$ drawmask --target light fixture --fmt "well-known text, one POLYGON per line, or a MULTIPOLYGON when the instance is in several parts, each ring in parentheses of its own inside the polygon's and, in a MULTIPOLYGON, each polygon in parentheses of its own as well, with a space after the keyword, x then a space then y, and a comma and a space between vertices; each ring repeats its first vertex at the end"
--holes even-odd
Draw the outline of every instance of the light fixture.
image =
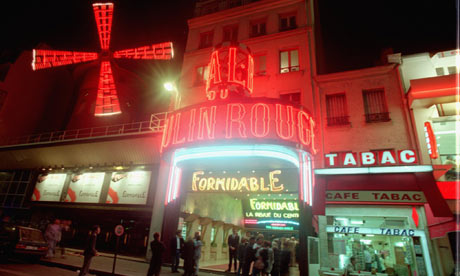
POLYGON ((353 218, 350 222, 351 224, 355 224, 360 225, 364 224, 364 221, 362 220, 353 220, 353 218))

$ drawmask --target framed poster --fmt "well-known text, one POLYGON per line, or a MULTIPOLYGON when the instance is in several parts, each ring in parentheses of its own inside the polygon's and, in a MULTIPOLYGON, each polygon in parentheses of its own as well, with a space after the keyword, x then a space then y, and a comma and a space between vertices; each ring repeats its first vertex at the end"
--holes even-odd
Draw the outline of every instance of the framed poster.
POLYGON ((31 199, 31 201, 39 201, 58 202, 60 201, 63 188, 66 180, 67 174, 40 174, 38 177, 31 199))
POLYGON ((104 172, 96 172, 98 173, 93 173, 73 174, 71 179, 65 200, 65 202, 88 203, 99 203, 100 196, 105 174, 104 172))
POLYGON ((106 202, 110 204, 146 204, 151 176, 151 171, 132 171, 130 172, 113 172, 111 176, 111 180, 106 202))

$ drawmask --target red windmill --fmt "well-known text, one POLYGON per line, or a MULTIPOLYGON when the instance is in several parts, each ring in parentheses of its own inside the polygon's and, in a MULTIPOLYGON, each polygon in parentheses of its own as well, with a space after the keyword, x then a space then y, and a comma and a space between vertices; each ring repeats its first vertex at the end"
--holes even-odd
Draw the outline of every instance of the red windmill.
POLYGON ((97 97, 94 116, 107 116, 121 113, 119 101, 112 72, 110 58, 145 59, 167 60, 173 58, 173 47, 172 42, 168 42, 130 49, 123 50, 112 52, 109 49, 114 3, 94 3, 93 7, 102 51, 100 53, 92 52, 59 51, 53 50, 33 50, 33 56, 32 69, 36 70, 53 67, 90 61, 99 59, 101 63, 97 97))

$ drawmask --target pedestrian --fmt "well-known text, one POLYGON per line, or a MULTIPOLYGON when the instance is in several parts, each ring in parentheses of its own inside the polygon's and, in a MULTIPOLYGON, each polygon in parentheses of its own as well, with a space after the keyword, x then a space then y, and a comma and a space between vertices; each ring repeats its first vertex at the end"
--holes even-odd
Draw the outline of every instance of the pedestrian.
POLYGON ((252 262, 255 260, 255 256, 256 250, 254 249, 255 241, 256 241, 255 237, 250 237, 249 240, 249 242, 246 248, 244 255, 243 274, 243 276, 249 276, 252 262))
POLYGON ((184 240, 181 235, 182 230, 177 230, 175 236, 171 239, 170 244, 170 249, 172 257, 172 264, 171 268, 173 273, 178 272, 178 268, 180 260, 180 256, 183 250, 184 246, 184 240))
POLYGON ((165 250, 165 246, 164 245, 160 240, 160 234, 156 231, 153 236, 154 240, 150 243, 151 250, 152 252, 152 256, 150 261, 150 265, 148 271, 147 276, 153 276, 151 275, 159 276, 160 274, 162 262, 162 257, 165 250))
POLYGON ((228 236, 227 244, 228 246, 229 258, 229 262, 228 269, 224 272, 231 272, 232 262, 233 260, 234 268, 234 272, 238 271, 237 270, 237 249, 239 244, 240 238, 238 234, 237 233, 236 229, 232 228, 232 234, 228 236))
POLYGON ((371 246, 364 246, 364 250, 363 254, 364 256, 365 268, 364 270, 368 272, 371 272, 372 266, 372 261, 373 263, 371 252, 370 254, 371 248, 370 250, 371 246))
POLYGON ((270 273, 271 275, 272 276, 279 276, 280 274, 280 244, 279 246, 280 242, 279 239, 274 239, 272 244, 273 254, 274 259, 273 262, 273 267, 270 273))
POLYGON ((282 248, 280 254, 280 276, 285 276, 289 275, 289 268, 291 260, 291 254, 290 245, 290 241, 286 239, 285 239, 283 245, 282 243, 282 248))
POLYGON ((195 276, 197 276, 199 271, 199 264, 201 256, 201 249, 203 245, 202 240, 201 242, 201 237, 198 232, 195 233, 194 244, 194 250, 195 250, 194 254, 195 272, 195 276))
POLYGON ((61 237, 61 223, 59 219, 55 219, 53 223, 48 225, 48 226, 45 232, 45 238, 48 244, 48 250, 46 255, 45 258, 50 258, 54 257, 56 245, 60 241, 61 237))
POLYGON ((245 255, 246 248, 248 244, 248 240, 246 238, 242 238, 241 242, 238 246, 237 251, 237 258, 239 263, 238 265, 237 276, 240 276, 242 272, 242 269, 244 265, 245 258, 244 254, 245 255))
POLYGON ((101 230, 99 226, 100 225, 94 225, 92 228, 91 235, 87 245, 83 253, 84 257, 84 261, 79 276, 83 276, 87 274, 89 271, 91 261, 93 257, 98 255, 96 248, 97 237, 101 230))
POLYGON ((195 251, 194 242, 193 240, 190 236, 186 242, 185 241, 182 257, 184 260, 184 272, 183 276, 193 276, 195 272, 194 265, 194 259, 195 251))
POLYGON ((273 268, 274 262, 274 252, 272 248, 272 243, 269 241, 265 241, 264 243, 264 247, 267 252, 267 257, 265 271, 265 275, 270 275, 273 268))
POLYGON ((256 241, 256 242, 253 247, 255 253, 253 259, 254 263, 252 273, 252 275, 259 275, 263 270, 266 266, 265 263, 264 256, 261 256, 261 250, 263 245, 264 239, 264 238, 263 234, 258 234, 256 241))
POLYGON ((61 258, 65 258, 65 249, 73 238, 73 229, 71 228, 71 224, 72 224, 71 220, 64 220, 62 221, 61 234, 61 239, 59 243, 59 246, 61 250, 61 258))

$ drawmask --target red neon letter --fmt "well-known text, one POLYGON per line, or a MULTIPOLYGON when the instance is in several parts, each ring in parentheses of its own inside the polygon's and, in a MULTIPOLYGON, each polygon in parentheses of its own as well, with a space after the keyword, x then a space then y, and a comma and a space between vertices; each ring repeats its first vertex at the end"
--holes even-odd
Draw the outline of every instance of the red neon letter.
POLYGON ((179 132, 181 127, 180 126, 180 121, 181 113, 177 113, 176 116, 174 128, 173 142, 171 143, 176 144, 180 144, 185 142, 185 137, 182 137, 179 141, 179 132))
POLYGON ((307 146, 311 145, 311 133, 310 128, 307 124, 309 123, 309 116, 306 112, 302 111, 299 111, 298 116, 298 129, 299 139, 301 143, 307 146))
POLYGON ((247 72, 248 72, 247 84, 247 88, 250 94, 252 94, 253 90, 253 85, 254 67, 254 61, 252 56, 250 55, 248 55, 248 68, 247 72))
POLYGON ((239 80, 235 77, 236 71, 236 50, 238 50, 234 47, 230 47, 232 48, 229 48, 228 62, 228 82, 233 82, 242 85, 243 87, 246 85, 244 80, 241 81, 239 80))
POLYGON ((164 133, 163 133, 161 145, 160 150, 161 153, 165 147, 166 148, 169 145, 171 137, 173 127, 174 123, 174 115, 173 115, 165 121, 164 133))
POLYGON ((206 127, 208 139, 214 139, 215 126, 216 122, 216 106, 212 106, 210 112, 210 114, 208 114, 208 108, 204 107, 200 108, 200 115, 198 131, 198 139, 202 140, 204 136, 204 130, 206 125, 206 127))
POLYGON ((213 84, 221 83, 221 74, 219 60, 218 52, 217 50, 212 53, 211 60, 209 66, 207 83, 206 88, 206 92, 210 88, 211 82, 212 80, 213 84))
POLYGON ((243 105, 241 104, 228 104, 227 106, 227 110, 226 131, 226 137, 227 139, 231 139, 233 137, 232 132, 232 127, 235 122, 239 125, 239 134, 241 138, 247 138, 246 133, 245 126, 242 120, 245 114, 245 109, 243 105), (234 107, 238 108, 238 111, 234 112, 234 107), (237 113, 238 117, 234 118, 234 113, 237 113))
POLYGON ((188 137, 188 142, 192 142, 194 139, 193 135, 194 137, 195 120, 196 109, 191 109, 193 110, 190 110, 189 130, 188 137))
POLYGON ((276 131, 278 136, 283 139, 288 140, 294 137, 294 123, 293 116, 294 118, 293 111, 293 107, 291 106, 287 106, 286 109, 286 120, 283 120, 282 111, 282 107, 284 106, 280 104, 276 104, 276 131), (283 135, 283 127, 285 123, 286 125, 287 131, 287 135, 283 135))
POLYGON ((266 136, 269 132, 269 120, 270 116, 269 109, 268 105, 262 103, 258 103, 253 106, 251 110, 251 133, 256 137, 257 137, 261 138, 266 136), (262 119, 259 119, 259 114, 258 110, 260 106, 262 109, 263 115, 262 119), (258 134, 258 126, 261 125, 262 127, 262 132, 258 134))

